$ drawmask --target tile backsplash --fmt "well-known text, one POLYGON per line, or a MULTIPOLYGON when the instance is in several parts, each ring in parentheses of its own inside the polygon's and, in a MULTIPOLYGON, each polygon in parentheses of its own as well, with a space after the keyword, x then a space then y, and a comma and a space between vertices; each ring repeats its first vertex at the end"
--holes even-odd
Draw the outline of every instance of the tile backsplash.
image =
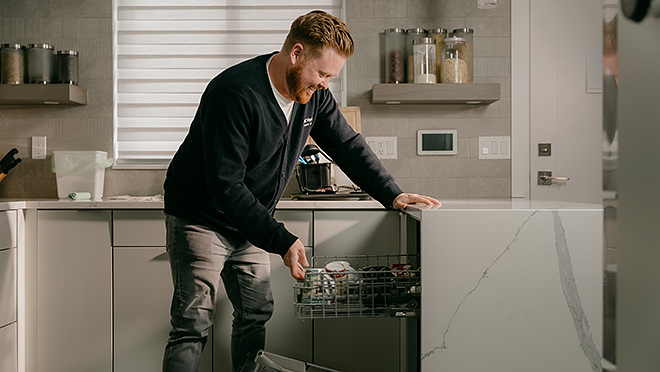
MULTIPOLYGON (((510 160, 478 160, 477 137, 482 136, 509 136, 511 119, 510 82, 510 0, 500 0, 495 10, 477 10, 475 0, 347 0, 347 22, 356 44, 356 53, 347 61, 348 89, 348 105, 362 107, 362 133, 367 136, 397 136, 398 159, 382 160, 404 190, 432 195, 441 198, 490 197, 510 197, 510 160), (452 28, 469 27, 474 29, 474 81, 500 83, 502 99, 488 106, 440 105, 371 105, 370 98, 372 84, 383 82, 382 61, 383 30, 392 27, 452 28), (417 129, 457 129, 459 152, 456 156, 416 156, 416 133, 417 129)), ((87 106, 0 106, 0 155, 16 147, 23 161, 0 184, 0 198, 57 198, 55 175, 51 171, 50 155, 46 160, 30 160, 30 140, 32 136, 47 136, 48 154, 55 150, 101 150, 113 154, 112 21, 112 0, 4 0, 0 12, 0 43, 52 43, 56 49, 72 49, 80 52, 80 85, 89 91, 89 101, 87 106)), ((152 195, 161 193, 165 170, 115 170, 107 168, 104 195, 152 195)))

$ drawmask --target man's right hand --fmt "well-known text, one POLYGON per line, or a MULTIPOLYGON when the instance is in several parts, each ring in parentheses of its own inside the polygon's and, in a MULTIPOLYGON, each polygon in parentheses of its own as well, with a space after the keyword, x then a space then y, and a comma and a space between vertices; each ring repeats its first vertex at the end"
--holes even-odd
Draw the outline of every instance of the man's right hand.
POLYGON ((283 258, 283 261, 286 266, 290 268, 291 273, 292 277, 298 280, 304 280, 305 275, 305 271, 304 267, 308 267, 309 265, 305 253, 305 248, 301 241, 298 238, 289 249, 283 258))

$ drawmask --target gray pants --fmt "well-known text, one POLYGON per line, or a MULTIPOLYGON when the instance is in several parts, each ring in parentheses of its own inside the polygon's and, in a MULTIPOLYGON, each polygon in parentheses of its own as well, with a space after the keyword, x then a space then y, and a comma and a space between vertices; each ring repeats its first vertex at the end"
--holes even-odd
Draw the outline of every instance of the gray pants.
POLYGON ((273 309, 273 301, 270 286, 270 267, 269 254, 245 241, 234 241, 219 234, 210 229, 171 215, 166 215, 167 237, 167 249, 171 267, 174 289, 171 310, 171 329, 163 360, 163 372, 197 371, 201 354, 214 321, 214 314, 218 287, 221 277, 228 296, 233 306, 232 341, 232 362, 235 371, 250 351, 265 348, 265 323, 270 319, 273 309))

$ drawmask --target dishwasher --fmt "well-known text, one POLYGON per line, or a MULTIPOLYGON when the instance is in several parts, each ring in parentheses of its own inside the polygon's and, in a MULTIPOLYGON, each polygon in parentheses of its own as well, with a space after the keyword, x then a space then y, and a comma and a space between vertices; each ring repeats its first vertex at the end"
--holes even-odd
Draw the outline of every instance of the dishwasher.
MULTIPOLYGON (((306 271, 304 280, 296 282, 293 287, 295 316, 299 319, 371 318, 377 317, 419 318, 421 305, 421 271, 418 254, 387 254, 383 255, 313 256, 310 267, 306 271)), ((260 350, 247 361, 241 372, 341 372, 336 370, 270 353, 260 350)))

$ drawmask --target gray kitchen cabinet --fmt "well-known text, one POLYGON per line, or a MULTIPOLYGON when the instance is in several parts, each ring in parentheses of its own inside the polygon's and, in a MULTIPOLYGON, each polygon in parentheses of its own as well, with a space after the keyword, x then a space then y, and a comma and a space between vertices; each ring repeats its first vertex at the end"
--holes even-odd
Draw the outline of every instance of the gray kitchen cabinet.
POLYGON ((11 323, 15 323, 17 319, 17 282, 16 259, 16 251, 15 247, 10 249, 0 249, 0 328, 11 323))
MULTIPOLYGON (((394 318, 344 318, 340 319, 314 319, 314 363, 346 372, 376 371, 389 372, 399 371, 401 361, 400 330, 402 321, 394 318)), ((399 254, 400 240, 400 220, 397 212, 377 210, 379 211, 314 211, 314 256, 380 255, 387 254, 399 254)))
POLYGON ((111 299, 112 295, 111 248, 111 212, 107 210, 38 210, 37 215, 37 270, 38 274, 37 315, 38 352, 37 367, 38 372, 60 371, 75 372, 102 371, 112 371, 111 299))
POLYGON ((17 337, 17 246, 16 211, 2 211, 0 214, 0 371, 17 372, 17 360, 18 356, 17 351, 18 342, 17 337))
POLYGON ((17 350, 17 325, 15 322, 8 325, 0 327, 0 371, 5 372, 17 372, 18 368, 17 357, 18 359, 17 350))
MULTIPOLYGON (((169 313, 173 289, 168 258, 165 248, 165 232, 164 215, 162 210, 114 210, 113 215, 113 332, 114 346, 113 350, 114 372, 157 371, 161 369, 164 350, 170 329, 170 317, 169 313)), ((212 347, 207 347, 203 355, 200 371, 212 371, 212 347)))
MULTIPOLYGON (((293 286, 295 282, 290 273, 290 269, 284 265, 281 256, 272 253, 271 258, 271 284, 274 301, 274 312, 271 320, 267 323, 266 342, 266 350, 269 352, 312 363, 312 322, 308 320, 300 320, 295 318, 293 286)), ((298 237, 307 249, 307 257, 311 260, 312 240, 313 232, 312 216, 313 212, 309 210, 285 210, 276 212, 275 217, 278 221, 282 222, 289 231, 298 237)))
POLYGON ((17 232, 16 228, 17 224, 17 215, 15 210, 10 210, 6 211, 0 211, 0 249, 13 248, 17 246, 17 232))

